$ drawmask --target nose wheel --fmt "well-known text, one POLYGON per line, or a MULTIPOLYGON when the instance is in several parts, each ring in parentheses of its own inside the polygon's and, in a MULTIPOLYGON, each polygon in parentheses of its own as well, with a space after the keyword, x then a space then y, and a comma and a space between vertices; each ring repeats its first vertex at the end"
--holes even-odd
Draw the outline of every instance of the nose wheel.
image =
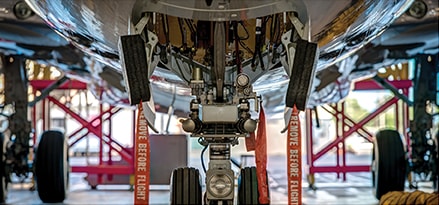
POLYGON ((178 168, 173 171, 171 179, 171 190, 170 201, 172 205, 185 204, 202 204, 202 194, 200 180, 200 175, 198 170, 194 168, 185 167, 183 168, 178 168))
POLYGON ((259 204, 258 201, 259 196, 258 189, 258 184, 256 172, 256 168, 254 167, 246 167, 242 169, 241 168, 240 178, 239 176, 238 183, 238 204, 259 204))

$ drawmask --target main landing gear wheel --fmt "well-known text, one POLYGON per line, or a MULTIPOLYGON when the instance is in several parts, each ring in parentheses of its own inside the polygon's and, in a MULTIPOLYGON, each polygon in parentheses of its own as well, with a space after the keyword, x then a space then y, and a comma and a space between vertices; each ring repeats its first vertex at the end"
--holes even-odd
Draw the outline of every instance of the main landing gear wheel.
POLYGON ((388 192, 393 191, 404 191, 404 186, 406 171, 406 163, 404 147, 400 134, 396 131, 392 130, 380 130, 377 134, 374 140, 374 149, 372 157, 373 158, 372 167, 372 181, 376 198, 379 199, 388 192))
POLYGON ((198 170, 194 168, 185 167, 183 168, 178 168, 173 171, 171 179, 171 189, 170 198, 171 204, 175 205, 184 204, 202 204, 202 193, 200 181, 200 175, 198 170))
POLYGON ((42 134, 40 142, 37 149, 35 165, 35 171, 37 188, 40 199, 45 203, 56 203, 63 202, 66 197, 66 194, 68 186, 69 171, 68 158, 68 146, 62 133, 58 131, 47 131, 42 134))
POLYGON ((7 179, 6 175, 5 164, 5 145, 6 141, 4 136, 3 133, 0 133, 0 175, 0 204, 2 204, 6 202, 7 190, 7 183, 6 179, 7 179))
POLYGON ((259 201, 258 182, 257 178, 256 167, 246 167, 242 169, 241 168, 240 178, 239 176, 238 183, 238 204, 247 205, 260 204, 259 201))

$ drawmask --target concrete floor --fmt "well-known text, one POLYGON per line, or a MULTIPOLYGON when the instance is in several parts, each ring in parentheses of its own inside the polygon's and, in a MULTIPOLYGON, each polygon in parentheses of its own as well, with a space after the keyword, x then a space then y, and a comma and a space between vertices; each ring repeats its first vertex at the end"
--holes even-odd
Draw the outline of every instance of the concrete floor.
MULTIPOLYGON (((370 185, 366 182, 367 178, 363 178, 362 173, 358 173, 348 176, 350 178, 357 178, 354 180, 349 180, 346 182, 334 182, 333 177, 328 174, 319 175, 316 180, 319 180, 318 189, 314 191, 307 188, 303 188, 303 203, 310 205, 339 205, 346 204, 353 205, 357 204, 362 205, 376 205, 380 203, 373 197, 370 185)), ((67 199, 62 204, 133 204, 133 193, 129 189, 130 187, 126 185, 100 185, 96 190, 92 190, 83 179, 84 174, 72 174, 71 179, 71 186, 70 186, 67 199)), ((14 184, 10 187, 7 204, 45 204, 40 201, 37 191, 29 191, 30 183, 14 184)), ((164 187, 153 186, 154 190, 150 191, 150 204, 169 204, 169 191, 164 187)), ((271 204, 286 204, 287 197, 285 189, 271 186, 271 204)), ((427 185, 421 186, 420 189, 430 193, 433 190, 427 185)), ((305 181, 303 185, 308 185, 305 181)))
MULTIPOLYGON (((313 191, 303 187, 303 204, 317 204, 321 205, 326 204, 366 204, 373 205, 378 204, 378 200, 373 197, 371 189, 369 185, 361 185, 361 182, 319 182, 318 190, 313 191)), ((130 187, 126 185, 99 185, 96 190, 92 190, 83 178, 86 174, 71 174, 71 182, 67 199, 62 204, 133 204, 133 193, 129 189, 130 187)), ((29 191, 30 183, 13 184, 9 191, 7 204, 44 204, 39 199, 37 191, 29 191)), ((150 193, 150 204, 169 204, 169 192, 166 186, 153 186, 153 189, 150 193)), ((281 186, 275 187, 271 186, 271 204, 286 204, 287 198, 286 189, 281 186)), ((362 176, 352 176, 352 178, 356 177, 358 180, 362 176)), ((324 180, 329 180, 333 177, 328 177, 324 180)), ((304 185, 308 185, 304 180, 304 185)), ((316 180, 320 180, 319 176, 316 180)))
MULTIPOLYGON (((316 191, 308 189, 308 182, 303 178, 303 203, 311 205, 314 204, 319 205, 332 204, 336 205, 347 204, 375 205, 380 203, 372 194, 371 177, 371 173, 348 173, 346 181, 341 180, 336 174, 328 173, 315 175, 317 189, 316 191)), ((100 185, 94 191, 83 178, 87 175, 83 173, 71 173, 69 190, 67 198, 63 204, 133 204, 133 193, 130 189, 130 185, 100 185)), ((282 157, 271 157, 268 168, 270 183, 271 204, 286 204, 287 198, 287 185, 285 169, 282 165, 286 159, 282 157)), ((36 191, 28 191, 32 185, 29 180, 24 183, 15 183, 10 185, 7 204, 43 204, 40 200, 36 191)), ((169 204, 169 186, 165 185, 157 186, 155 184, 150 192, 150 204, 169 204)), ((427 192, 432 192, 430 184, 421 184, 420 189, 427 192)))

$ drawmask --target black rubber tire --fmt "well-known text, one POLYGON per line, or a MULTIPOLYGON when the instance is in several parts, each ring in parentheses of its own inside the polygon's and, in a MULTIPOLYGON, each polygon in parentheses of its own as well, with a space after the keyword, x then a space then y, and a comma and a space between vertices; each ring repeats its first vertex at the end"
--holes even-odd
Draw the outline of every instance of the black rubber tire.
POLYGON ((63 202, 67 195, 69 174, 68 155, 68 148, 67 143, 62 133, 58 131, 47 131, 42 134, 36 153, 35 166, 35 175, 38 193, 41 200, 45 203, 58 203, 63 202))
POLYGON ((6 144, 5 136, 2 134, 4 133, 0 133, 0 175, 0 204, 2 204, 6 202, 7 194, 7 184, 8 184, 6 180, 5 159, 4 161, 5 147, 5 142, 6 144))
POLYGON ((294 57, 294 62, 287 62, 289 63, 293 63, 293 68, 291 72, 290 79, 285 100, 287 107, 292 107, 296 106, 298 110, 305 110, 306 106, 306 100, 308 97, 311 86, 310 85, 314 71, 314 65, 316 54, 317 48, 317 44, 308 42, 306 40, 298 39, 296 42, 296 53, 294 57))
POLYGON ((242 169, 238 180, 238 204, 246 205, 247 204, 259 204, 259 199, 258 184, 256 171, 256 167, 246 167, 242 169))
POLYGON ((144 46, 144 42, 141 35, 128 35, 120 37, 120 52, 122 61, 128 84, 127 91, 129 92, 129 96, 131 105, 134 105, 140 103, 140 101, 146 102, 150 100, 151 96, 149 84, 148 71, 149 66, 146 58, 147 54, 144 46))
POLYGON ((186 167, 178 168, 173 171, 171 178, 171 185, 170 200, 171 204, 202 204, 202 192, 200 180, 200 175, 198 170, 194 168, 186 167))
POLYGON ((373 155, 374 159, 372 173, 372 177, 375 197, 379 199, 388 192, 393 191, 404 191, 404 186, 406 174, 406 157, 403 143, 400 135, 397 131, 393 130, 380 130, 376 135, 374 142, 374 153, 373 155))

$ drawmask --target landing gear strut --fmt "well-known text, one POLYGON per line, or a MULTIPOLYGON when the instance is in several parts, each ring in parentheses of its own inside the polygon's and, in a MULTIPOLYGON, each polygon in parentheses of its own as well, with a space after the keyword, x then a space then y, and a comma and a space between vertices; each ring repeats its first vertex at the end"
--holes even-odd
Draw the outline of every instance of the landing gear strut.
POLYGON ((6 194, 7 186, 10 181, 10 175, 13 173, 20 177, 27 177, 30 171, 30 167, 28 163, 29 144, 31 129, 31 125, 27 118, 28 114, 27 73, 24 64, 24 60, 23 56, 13 55, 11 56, 0 56, 1 63, 4 76, 4 91, 5 101, 1 109, 2 115, 7 117, 6 121, 8 122, 7 130, 2 130, 1 151, 1 176, 0 203, 4 203, 6 199, 6 194))
POLYGON ((28 118, 28 92, 27 71, 25 68, 25 60, 22 56, 16 55, 11 56, 1 56, 1 62, 5 83, 4 82, 5 90, 4 89, 5 100, 4 105, 1 106, 2 116, 6 116, 9 124, 6 130, 2 130, 1 137, 1 146, 0 157, 1 161, 0 180, 0 203, 4 203, 6 199, 6 194, 7 186, 10 181, 10 177, 13 173, 19 177, 28 177, 30 173, 35 167, 37 179, 39 196, 43 202, 61 202, 65 199, 68 175, 67 150, 66 143, 63 147, 64 138, 63 134, 59 132, 46 132, 41 138, 41 147, 39 147, 37 154, 39 163, 29 164, 28 157, 30 149, 31 131, 31 124, 28 118))
MULTIPOLYGON (((430 111, 435 102, 437 107, 439 103, 437 97, 437 76, 439 73, 439 54, 432 55, 422 54, 415 57, 416 63, 414 81, 414 88, 413 119, 410 123, 410 128, 409 133, 411 144, 411 156, 409 160, 409 171, 418 176, 422 180, 433 181, 435 191, 438 191, 438 185, 437 185, 439 169, 438 158, 438 143, 431 131, 433 124, 433 113, 430 111)), ((417 188, 416 184, 411 184, 411 187, 417 188)))
MULTIPOLYGON (((224 2, 220 4, 221 11, 212 16, 211 8, 190 10, 193 19, 183 15, 187 11, 182 7, 154 11, 154 3, 145 4, 143 13, 133 13, 131 35, 121 37, 119 48, 123 56, 124 75, 130 98, 131 105, 151 100, 149 80, 156 66, 172 72, 182 80, 187 82, 193 97, 189 104, 189 117, 181 120, 182 129, 189 133, 210 151, 210 159, 206 173, 206 185, 205 200, 206 204, 233 204, 235 200, 235 175, 231 166, 231 147, 238 144, 239 137, 247 137, 257 129, 258 121, 251 116, 258 113, 261 99, 253 89, 252 83, 265 73, 283 65, 287 74, 291 75, 287 96, 286 105, 290 107, 296 106, 303 111, 305 107, 314 71, 314 66, 317 54, 317 45, 308 41, 309 25, 302 24, 299 16, 305 17, 295 5, 288 3, 277 5, 292 6, 290 11, 280 7, 278 11, 268 16, 253 16, 254 24, 248 29, 233 7, 237 4, 224 2), (169 36, 173 28, 175 33, 181 32, 181 41, 169 36), (242 32, 252 36, 252 42, 242 37, 242 32), (169 26, 172 22, 178 24, 178 29, 169 26), (269 43, 267 33, 273 34, 269 43), (284 22, 283 29, 279 26, 280 22, 284 22), (266 25, 271 21, 272 27, 266 25), (186 35, 188 30, 192 35, 186 35), (271 49, 265 49, 267 44, 271 49)), ((198 171, 192 168, 179 168, 173 171, 171 203, 176 204, 199 200, 198 183, 198 171), (183 187, 196 191, 187 194, 183 187)), ((240 182, 239 201, 244 204, 259 204, 257 195, 257 185, 254 168, 243 168, 240 182)), ((148 120, 148 125, 152 126, 154 117, 148 116, 149 111, 144 115, 148 120)), ((262 9, 257 6, 245 8, 251 11, 262 9)), ((239 4, 239 10, 244 9, 239 4)), ((254 1, 255 6, 260 3, 254 1)), ((265 6, 262 1, 260 7, 265 6)))

